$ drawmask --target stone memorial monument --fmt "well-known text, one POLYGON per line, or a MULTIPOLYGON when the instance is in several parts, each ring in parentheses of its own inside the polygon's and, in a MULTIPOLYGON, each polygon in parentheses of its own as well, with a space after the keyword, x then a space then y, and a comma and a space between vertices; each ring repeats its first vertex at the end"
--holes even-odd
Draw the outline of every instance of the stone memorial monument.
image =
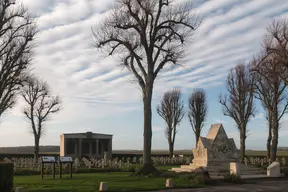
POLYGON ((239 157, 237 149, 233 138, 228 138, 222 124, 212 124, 210 129, 206 137, 200 137, 197 144, 196 148, 191 149, 194 157, 190 165, 183 165, 179 168, 172 168, 172 171, 179 172, 192 172, 199 168, 206 168, 210 166, 226 166, 230 164, 230 162, 234 162, 238 161, 239 157))

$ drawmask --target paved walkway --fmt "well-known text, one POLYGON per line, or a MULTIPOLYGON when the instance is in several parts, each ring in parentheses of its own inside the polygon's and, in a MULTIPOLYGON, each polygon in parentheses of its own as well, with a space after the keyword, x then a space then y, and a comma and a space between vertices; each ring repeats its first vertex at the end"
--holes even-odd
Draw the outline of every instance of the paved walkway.
POLYGON ((233 185, 221 186, 193 189, 178 189, 166 190, 156 191, 159 192, 227 192, 276 192, 288 192, 288 180, 282 180, 278 181, 263 181, 259 182, 256 184, 251 184, 233 185))

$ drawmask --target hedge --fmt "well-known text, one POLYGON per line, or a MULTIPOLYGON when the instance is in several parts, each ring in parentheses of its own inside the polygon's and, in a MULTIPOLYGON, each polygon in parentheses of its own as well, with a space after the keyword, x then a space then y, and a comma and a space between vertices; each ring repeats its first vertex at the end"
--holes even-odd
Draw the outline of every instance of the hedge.
POLYGON ((2 160, 0 160, 0 191, 3 192, 12 192, 13 190, 13 180, 14 164, 11 162, 6 161, 2 160))

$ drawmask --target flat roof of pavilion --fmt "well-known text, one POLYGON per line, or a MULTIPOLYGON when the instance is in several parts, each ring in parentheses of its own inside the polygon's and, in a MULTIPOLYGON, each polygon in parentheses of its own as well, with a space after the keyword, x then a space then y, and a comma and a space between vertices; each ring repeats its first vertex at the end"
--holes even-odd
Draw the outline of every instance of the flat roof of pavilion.
POLYGON ((110 134, 95 133, 91 132, 86 132, 84 133, 65 133, 61 134, 65 137, 70 138, 90 138, 88 137, 97 138, 101 138, 105 137, 107 138, 111 138, 114 136, 110 134))

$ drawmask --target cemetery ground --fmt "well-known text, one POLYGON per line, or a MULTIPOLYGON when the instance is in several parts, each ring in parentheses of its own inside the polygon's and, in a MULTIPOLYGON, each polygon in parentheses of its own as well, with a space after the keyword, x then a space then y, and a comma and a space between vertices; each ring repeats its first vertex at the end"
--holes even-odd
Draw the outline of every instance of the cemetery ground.
MULTIPOLYGON (((288 182, 287 178, 264 179, 252 180, 250 179, 237 183, 229 181, 223 182, 216 181, 205 184, 205 181, 201 175, 193 173, 171 173, 161 176, 152 176, 148 177, 136 176, 131 175, 131 172, 100 172, 96 173, 74 173, 72 179, 69 178, 69 174, 65 174, 61 180, 57 174, 55 179, 53 179, 52 175, 45 175, 43 181, 40 175, 20 176, 14 176, 14 186, 20 187, 20 186, 25 188, 25 192, 92 192, 99 191, 100 182, 107 182, 108 186, 108 191, 112 192, 121 191, 157 191, 162 192, 166 191, 165 182, 167 178, 172 178, 175 184, 171 192, 218 192, 227 191, 234 192, 259 191, 268 192, 285 191, 288 187, 288 182)), ((157 168, 163 171, 175 166, 167 165, 165 166, 157 166, 157 168)))
MULTIPOLYGON (((13 159, 15 167, 14 178, 14 187, 24 187, 25 192, 58 192, 62 191, 67 192, 86 192, 98 191, 100 182, 107 182, 109 191, 146 191, 166 189, 165 184, 167 178, 174 180, 174 189, 191 189, 196 188, 200 192, 206 188, 210 189, 216 185, 218 190, 219 183, 208 181, 199 173, 183 173, 179 174, 166 171, 174 167, 178 167, 182 164, 186 164, 192 161, 190 157, 176 158, 171 159, 167 158, 154 157, 153 161, 158 169, 165 173, 160 176, 152 176, 146 177, 133 175, 136 169, 142 165, 137 162, 134 164, 128 159, 116 160, 105 162, 109 164, 102 167, 103 160, 95 160, 91 159, 92 165, 84 158, 82 159, 79 167, 76 166, 77 158, 75 161, 73 175, 72 179, 69 178, 69 171, 66 169, 62 179, 59 178, 59 166, 56 170, 56 178, 53 179, 51 170, 51 166, 47 165, 48 175, 44 174, 44 178, 42 181, 40 173, 39 165, 31 163, 31 159, 13 159), (130 161, 129 163, 125 161, 130 161)), ((268 162, 263 159, 249 157, 251 158, 247 158, 247 164, 250 164, 254 166, 263 167, 263 170, 266 170, 268 162)), ((284 157, 279 159, 282 166, 282 171, 287 177, 288 173, 287 164, 284 157)), ((220 183, 227 187, 228 187, 235 183, 233 176, 232 178, 220 183)), ((132 160, 133 163, 136 160, 132 160)))
POLYGON ((93 192, 98 191, 99 189, 100 182, 106 182, 108 185, 108 191, 147 191, 165 189, 165 183, 167 178, 172 178, 175 184, 173 188, 195 188, 204 187, 205 183, 203 177, 198 173, 194 173, 190 174, 186 173, 177 174, 172 172, 167 172, 167 170, 175 166, 167 165, 169 166, 157 166, 157 168, 163 172, 160 176, 134 176, 132 172, 109 172, 87 173, 73 173, 73 177, 69 179, 69 174, 64 174, 60 180, 58 173, 55 177, 57 178, 53 179, 52 175, 44 175, 43 181, 40 174, 27 176, 23 175, 19 176, 14 176, 14 187, 24 187, 25 192, 67 192, 93 192))

